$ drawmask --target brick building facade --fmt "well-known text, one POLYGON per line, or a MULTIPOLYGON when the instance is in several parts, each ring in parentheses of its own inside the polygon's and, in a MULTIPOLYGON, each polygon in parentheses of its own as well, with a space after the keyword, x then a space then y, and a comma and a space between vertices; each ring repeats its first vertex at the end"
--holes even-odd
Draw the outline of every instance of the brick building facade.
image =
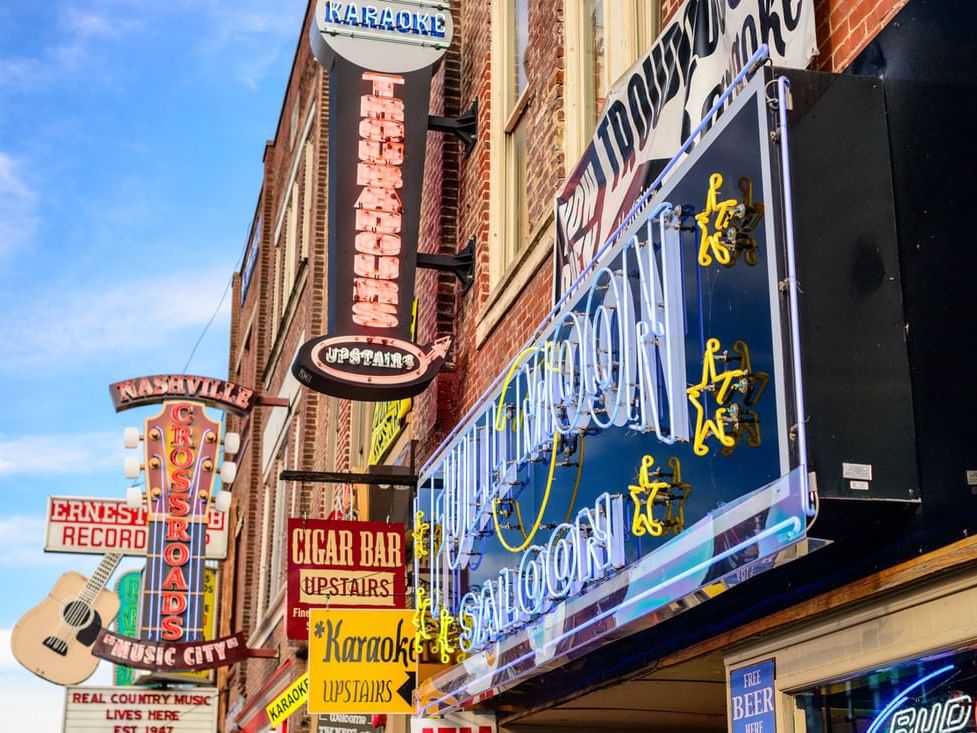
MULTIPOLYGON (((454 338, 447 367, 413 403, 404 423, 376 460, 404 463, 412 441, 417 464, 433 453, 551 311, 553 296, 554 199, 590 139, 607 89, 647 48, 682 3, 678 0, 594 0, 457 0, 451 5, 456 29, 453 44, 436 71, 432 88, 430 114, 458 117, 477 101, 477 140, 470 154, 450 134, 428 134, 419 251, 452 255, 474 241, 475 283, 465 293, 451 274, 422 269, 417 276, 417 342, 426 344, 443 335, 454 338)), ((245 630, 251 646, 278 648, 279 659, 256 659, 222 670, 219 679, 226 730, 270 731, 262 711, 269 698, 305 670, 303 644, 287 642, 284 632, 284 520, 291 516, 325 517, 334 512, 363 519, 388 517, 395 500, 375 489, 280 481, 281 470, 367 470, 375 405, 351 403, 303 389, 288 372, 299 345, 324 331, 327 261, 328 81, 309 50, 309 27, 316 3, 310 2, 297 46, 277 128, 264 150, 264 169, 249 240, 234 282, 228 378, 289 401, 290 407, 263 407, 246 419, 230 418, 228 428, 242 433, 230 554, 222 575, 221 635, 245 630)), ((815 0, 818 54, 811 68, 842 73, 910 0, 815 0)), ((575 717, 571 705, 560 723, 550 719, 535 724, 586 727, 587 715, 575 717)), ((502 714, 519 723, 518 695, 505 698, 502 714)), ((310 720, 302 711, 289 720, 288 731, 308 731, 310 720)), ((703 682, 699 688, 710 710, 720 698, 703 682)), ((690 651, 670 657, 669 664, 695 662, 697 656, 690 651)), ((625 709, 627 695, 606 699, 625 709)), ((602 679, 599 684, 610 689, 622 679, 602 679)), ((701 729, 715 729, 718 712, 701 729)))

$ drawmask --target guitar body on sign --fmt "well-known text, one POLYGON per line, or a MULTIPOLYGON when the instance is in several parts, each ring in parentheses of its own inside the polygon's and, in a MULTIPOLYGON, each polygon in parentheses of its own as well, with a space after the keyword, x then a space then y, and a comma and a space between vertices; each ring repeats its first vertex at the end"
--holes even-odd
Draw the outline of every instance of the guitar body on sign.
POLYGON ((40 677, 59 685, 72 685, 80 683, 92 675, 100 660, 91 654, 91 647, 100 629, 108 625, 118 612, 120 603, 116 594, 104 588, 123 555, 106 555, 90 579, 74 572, 66 573, 57 581, 46 599, 25 614, 12 630, 11 645, 14 656, 23 666, 40 677))

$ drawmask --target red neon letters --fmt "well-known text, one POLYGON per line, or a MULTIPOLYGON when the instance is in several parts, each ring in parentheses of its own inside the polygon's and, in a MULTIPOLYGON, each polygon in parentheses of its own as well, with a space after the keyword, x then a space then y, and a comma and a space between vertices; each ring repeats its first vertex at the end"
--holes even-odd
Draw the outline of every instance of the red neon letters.
POLYGON ((356 216, 352 320, 359 325, 377 328, 395 328, 399 323, 397 307, 400 301, 399 285, 401 240, 402 204, 397 190, 403 186, 401 167, 404 160, 404 102, 394 96, 395 87, 404 83, 403 77, 364 71, 362 79, 372 83, 372 93, 362 95, 356 183, 363 188, 355 204, 356 216))
POLYGON ((190 557, 188 528, 190 524, 192 509, 188 490, 191 485, 191 471, 196 459, 193 440, 193 407, 185 404, 177 404, 170 409, 170 417, 176 424, 171 427, 171 435, 168 444, 168 462, 171 468, 169 477, 170 489, 167 495, 166 543, 163 550, 163 559, 168 569, 161 588, 161 638, 166 641, 176 641, 181 639, 185 633, 183 616, 188 604, 188 584, 183 569, 190 557))

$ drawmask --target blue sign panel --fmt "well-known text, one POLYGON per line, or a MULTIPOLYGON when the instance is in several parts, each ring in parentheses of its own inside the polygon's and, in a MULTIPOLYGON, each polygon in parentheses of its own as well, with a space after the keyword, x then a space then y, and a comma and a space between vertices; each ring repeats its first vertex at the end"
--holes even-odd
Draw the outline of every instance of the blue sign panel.
POLYGON ((731 733, 776 733, 775 680, 775 661, 769 660, 731 671, 729 686, 729 710, 731 725, 731 733))
POLYGON ((805 537, 809 507, 807 473, 798 429, 790 310, 781 285, 786 273, 780 154, 765 93, 766 75, 759 73, 683 162, 677 165, 654 196, 643 196, 620 228, 472 411, 420 471, 414 538, 418 567, 417 627, 420 639, 436 639, 443 653, 455 647, 470 658, 419 688, 421 714, 437 713, 510 687, 541 669, 555 667, 591 648, 662 620, 778 564, 782 551, 805 537))

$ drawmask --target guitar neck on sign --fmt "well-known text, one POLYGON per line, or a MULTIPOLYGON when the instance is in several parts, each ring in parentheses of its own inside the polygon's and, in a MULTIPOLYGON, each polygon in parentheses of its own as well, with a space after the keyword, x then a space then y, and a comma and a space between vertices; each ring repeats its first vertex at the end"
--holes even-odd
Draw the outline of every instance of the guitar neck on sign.
MULTIPOLYGON (((126 459, 126 476, 133 480, 145 471, 145 496, 140 486, 131 486, 126 501, 135 508, 147 501, 149 514, 147 551, 140 635, 145 640, 168 642, 196 641, 202 638, 204 578, 207 521, 211 509, 224 512, 230 508, 231 494, 225 490, 215 493, 214 486, 220 447, 226 456, 236 453, 240 442, 236 433, 228 433, 221 444, 221 424, 207 415, 202 403, 187 401, 163 402, 162 412, 146 420, 142 436, 134 427, 124 431, 126 448, 136 448, 142 439, 144 451, 144 463, 135 458, 126 459)), ((236 476, 236 464, 226 460, 220 469, 221 483, 230 484, 236 476)))

